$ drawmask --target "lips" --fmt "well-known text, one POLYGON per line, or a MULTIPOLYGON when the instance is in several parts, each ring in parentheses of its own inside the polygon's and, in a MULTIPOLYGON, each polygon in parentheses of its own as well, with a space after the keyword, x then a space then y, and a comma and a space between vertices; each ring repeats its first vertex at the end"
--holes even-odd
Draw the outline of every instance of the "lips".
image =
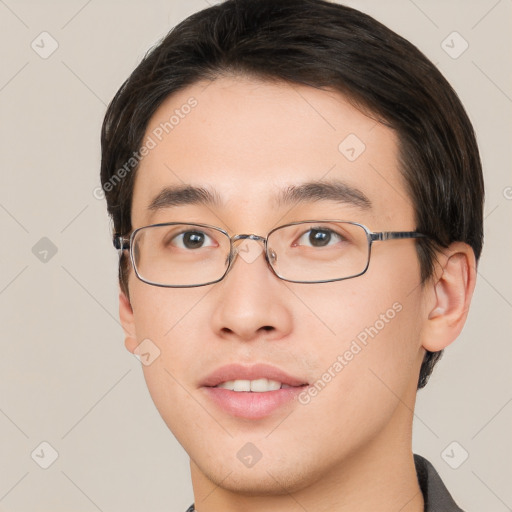
POLYGON ((306 385, 308 384, 307 380, 297 376, 293 376, 278 368, 270 365, 261 363, 249 366, 237 364, 230 364, 218 368, 206 377, 200 384, 201 387, 214 387, 225 382, 240 380, 252 381, 265 378, 273 381, 277 381, 286 386, 295 387, 306 385))
POLYGON ((283 413, 298 404, 298 397, 308 385, 307 380, 298 376, 292 376, 279 368, 266 364, 258 364, 247 366, 236 364, 230 364, 217 369, 205 378, 201 383, 201 391, 208 400, 225 413, 234 418, 242 418, 252 420, 261 420, 274 414, 283 413))

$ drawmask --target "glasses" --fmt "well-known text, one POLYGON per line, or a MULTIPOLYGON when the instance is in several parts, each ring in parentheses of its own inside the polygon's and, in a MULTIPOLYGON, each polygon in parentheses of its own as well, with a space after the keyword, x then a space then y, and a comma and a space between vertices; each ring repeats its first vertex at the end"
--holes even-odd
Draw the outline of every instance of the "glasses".
POLYGON ((259 255, 250 250, 248 244, 242 241, 251 240, 263 243, 265 258, 273 273, 282 280, 297 283, 324 283, 348 279, 360 276, 368 269, 373 242, 397 239, 408 239, 425 238, 424 234, 414 231, 388 232, 372 232, 364 225, 354 222, 334 220, 292 222, 272 229, 266 237, 250 234, 239 234, 231 236, 221 228, 204 224, 193 224, 170 222, 141 227, 133 231, 128 239, 115 234, 113 242, 117 250, 130 250, 130 258, 137 277, 145 283, 156 286, 176 288, 205 286, 221 281, 231 269, 238 254, 249 263, 259 255))

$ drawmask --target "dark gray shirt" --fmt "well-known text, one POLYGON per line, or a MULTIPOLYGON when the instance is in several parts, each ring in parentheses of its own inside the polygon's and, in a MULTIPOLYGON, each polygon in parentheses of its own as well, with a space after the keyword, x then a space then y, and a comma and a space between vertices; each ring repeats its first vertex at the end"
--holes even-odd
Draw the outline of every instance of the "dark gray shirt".
MULTIPOLYGON (((414 459, 419 483, 424 499, 425 506, 423 512, 464 512, 457 505, 451 496, 434 467, 427 459, 415 454, 414 459)), ((194 503, 185 512, 195 512, 194 503)))

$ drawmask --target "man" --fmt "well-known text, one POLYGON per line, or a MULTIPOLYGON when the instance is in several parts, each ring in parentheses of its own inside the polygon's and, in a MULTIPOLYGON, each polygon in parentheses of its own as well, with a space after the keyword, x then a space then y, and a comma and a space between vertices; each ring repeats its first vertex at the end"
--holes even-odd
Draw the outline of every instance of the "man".
POLYGON ((443 349, 457 338, 465 322, 475 284, 477 262, 481 252, 483 185, 480 161, 472 127, 454 91, 436 69, 415 47, 367 15, 337 4, 319 0, 230 0, 192 15, 173 30, 144 59, 115 96, 106 115, 102 133, 102 184, 114 225, 114 243, 120 252, 120 314, 128 350, 141 356, 146 382, 158 411, 189 456, 197 512, 258 511, 460 511, 429 461, 411 452, 412 422, 416 391, 424 386, 443 349))

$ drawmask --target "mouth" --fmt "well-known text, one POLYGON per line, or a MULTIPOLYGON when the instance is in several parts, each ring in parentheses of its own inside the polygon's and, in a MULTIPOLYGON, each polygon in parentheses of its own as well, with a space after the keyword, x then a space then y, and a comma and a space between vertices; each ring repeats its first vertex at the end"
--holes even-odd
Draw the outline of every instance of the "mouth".
POLYGON ((280 409, 294 402, 299 394, 309 385, 305 379, 292 376, 276 367, 264 364, 260 364, 249 366, 235 364, 219 368, 212 373, 201 383, 201 387, 209 399, 220 409, 231 416, 255 420, 269 416, 280 409))
POLYGON ((241 379, 226 381, 212 387, 226 389, 237 392, 252 392, 257 393, 273 391, 295 387, 302 387, 300 386, 294 386, 274 380, 272 380, 265 378, 258 378, 260 379, 250 380, 241 379))

